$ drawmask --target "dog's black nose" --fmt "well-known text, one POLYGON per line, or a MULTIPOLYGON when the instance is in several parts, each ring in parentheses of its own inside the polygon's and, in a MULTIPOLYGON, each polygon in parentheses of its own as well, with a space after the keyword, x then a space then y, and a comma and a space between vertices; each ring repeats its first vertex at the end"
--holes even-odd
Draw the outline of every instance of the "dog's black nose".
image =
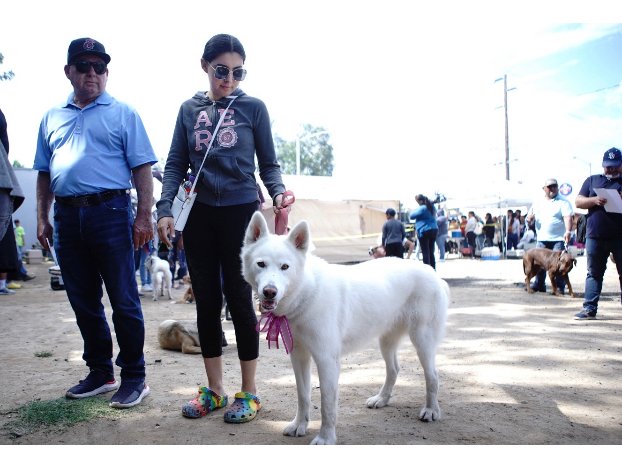
POLYGON ((276 287, 272 285, 267 285, 269 286, 264 287, 263 292, 264 297, 267 299, 273 299, 277 296, 277 291, 276 287))

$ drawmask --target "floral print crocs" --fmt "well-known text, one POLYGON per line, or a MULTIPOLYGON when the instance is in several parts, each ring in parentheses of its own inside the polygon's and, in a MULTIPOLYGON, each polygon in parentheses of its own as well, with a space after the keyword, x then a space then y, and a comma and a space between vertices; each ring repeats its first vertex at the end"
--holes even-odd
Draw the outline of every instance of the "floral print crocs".
POLYGON ((248 422, 254 419, 261 408, 261 403, 259 397, 247 392, 239 392, 235 394, 235 399, 233 403, 224 415, 224 421, 228 423, 243 423, 248 422))
POLYGON ((199 388, 197 397, 189 401, 182 406, 182 415, 189 418, 200 418, 217 409, 225 407, 228 402, 228 396, 220 396, 207 387, 203 386, 199 388))

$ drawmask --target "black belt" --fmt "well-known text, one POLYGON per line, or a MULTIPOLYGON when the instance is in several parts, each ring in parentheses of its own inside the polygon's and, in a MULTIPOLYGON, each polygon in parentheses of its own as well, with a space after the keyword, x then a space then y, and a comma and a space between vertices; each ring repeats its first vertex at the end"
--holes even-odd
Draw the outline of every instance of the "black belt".
POLYGON ((78 196, 74 196, 62 197, 56 196, 55 199, 58 203, 72 207, 85 207, 98 205, 115 197, 127 194, 127 190, 123 189, 124 190, 109 190, 102 192, 93 194, 78 196))

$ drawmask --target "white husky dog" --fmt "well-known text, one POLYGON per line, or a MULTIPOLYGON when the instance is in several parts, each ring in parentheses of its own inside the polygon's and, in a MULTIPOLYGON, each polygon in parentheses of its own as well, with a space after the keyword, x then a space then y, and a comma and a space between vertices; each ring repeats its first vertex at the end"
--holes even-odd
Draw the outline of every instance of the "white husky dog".
POLYGON ((145 261, 146 268, 150 271, 153 288, 153 300, 157 301, 159 295, 164 296, 165 289, 168 299, 172 299, 171 295, 172 281, 172 275, 168 261, 166 261, 160 258, 155 253, 149 255, 145 261))
POLYGON ((247 229, 242 254, 244 277, 259 296, 262 313, 287 318, 293 339, 291 358, 297 386, 298 402, 296 417, 284 428, 283 434, 291 436, 305 436, 310 418, 311 358, 316 362, 320 382, 321 402, 321 429, 311 444, 336 444, 336 424, 338 400, 338 384, 341 356, 364 346, 371 340, 378 340, 386 366, 386 380, 378 394, 369 398, 366 403, 369 408, 379 408, 388 405, 399 370, 396 352, 402 338, 407 334, 414 345, 424 371, 426 386, 426 401, 418 416, 423 421, 439 420, 441 413, 437 398, 439 384, 435 362, 436 350, 443 337, 450 296, 449 287, 429 265, 396 258, 381 258, 354 265, 331 264, 307 252, 311 244, 308 224, 302 220, 285 236, 270 235, 264 216, 256 211, 247 229))

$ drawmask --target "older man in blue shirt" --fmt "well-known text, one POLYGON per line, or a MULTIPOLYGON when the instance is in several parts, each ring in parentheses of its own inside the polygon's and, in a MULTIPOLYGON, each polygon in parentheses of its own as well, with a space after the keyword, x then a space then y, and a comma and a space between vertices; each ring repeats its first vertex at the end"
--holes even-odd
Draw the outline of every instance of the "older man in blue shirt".
POLYGON ((153 204, 153 187, 151 167, 157 160, 140 117, 134 109, 110 96, 106 91, 110 58, 102 44, 90 38, 80 38, 71 42, 64 70, 74 89, 65 103, 48 111, 40 124, 34 167, 37 171, 38 239, 46 249, 52 236, 65 287, 84 341, 83 357, 91 373, 66 392, 67 398, 84 398, 118 389, 110 401, 111 407, 126 408, 138 404, 150 391, 145 381, 144 342, 144 323, 134 269, 134 251, 153 238, 151 208, 153 204), (104 281, 112 309, 112 318, 119 348, 115 364, 121 368, 121 384, 115 379, 112 361, 113 344, 102 301, 104 281), (137 213, 134 217, 128 191, 132 177, 138 196, 137 213), (54 198, 54 226, 49 222, 48 215, 54 198))

